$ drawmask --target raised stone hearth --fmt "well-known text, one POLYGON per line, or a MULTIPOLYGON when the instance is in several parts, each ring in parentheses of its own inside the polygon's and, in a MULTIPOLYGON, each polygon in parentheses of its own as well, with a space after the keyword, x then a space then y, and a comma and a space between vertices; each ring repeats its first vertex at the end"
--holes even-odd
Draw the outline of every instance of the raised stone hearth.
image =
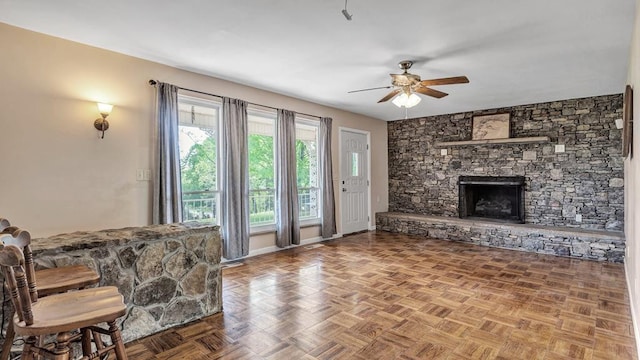
POLYGON ((437 239, 459 241, 481 245, 569 257, 593 260, 615 262, 623 262, 625 249, 624 236, 622 232, 589 230, 565 227, 555 227, 527 224, 513 224, 482 220, 469 220, 450 217, 419 215, 402 213, 385 212, 376 214, 376 229, 385 231, 425 236, 437 239))

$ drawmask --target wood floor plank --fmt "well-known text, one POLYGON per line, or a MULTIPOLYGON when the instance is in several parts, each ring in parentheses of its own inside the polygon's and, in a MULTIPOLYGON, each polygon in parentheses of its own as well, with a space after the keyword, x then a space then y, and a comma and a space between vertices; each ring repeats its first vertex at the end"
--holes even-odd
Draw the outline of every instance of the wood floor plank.
POLYGON ((241 265, 223 269, 223 289, 224 313, 219 314, 127 344, 127 352, 131 360, 162 359, 405 359, 442 359, 451 360, 488 359, 587 360, 620 359, 637 360, 635 343, 623 265, 570 259, 383 232, 368 232, 326 242, 314 249, 296 248, 243 260, 241 265))

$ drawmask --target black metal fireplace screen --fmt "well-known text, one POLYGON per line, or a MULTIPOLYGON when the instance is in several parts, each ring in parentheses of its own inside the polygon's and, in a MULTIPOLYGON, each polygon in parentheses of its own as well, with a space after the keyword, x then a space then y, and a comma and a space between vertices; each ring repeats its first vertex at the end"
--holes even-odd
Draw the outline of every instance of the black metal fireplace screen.
POLYGON ((524 190, 525 178, 521 176, 498 177, 486 176, 459 176, 459 214, 460 218, 474 218, 491 219, 516 223, 524 223, 524 190))

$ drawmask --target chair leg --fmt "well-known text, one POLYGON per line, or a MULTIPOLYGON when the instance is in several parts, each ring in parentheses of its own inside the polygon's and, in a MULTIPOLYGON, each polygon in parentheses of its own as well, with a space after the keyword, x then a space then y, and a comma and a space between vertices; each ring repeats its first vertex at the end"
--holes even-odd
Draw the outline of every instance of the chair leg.
POLYGON ((34 352, 33 354, 33 349, 35 346, 37 339, 37 338, 33 336, 28 337, 23 340, 25 341, 22 352, 21 356, 21 360, 33 360, 36 358, 34 352))
POLYGON ((53 356, 52 360, 69 360, 71 357, 70 341, 72 337, 70 333, 59 333, 56 338, 56 347, 52 350, 53 356))
POLYGON ((92 351, 92 341, 91 335, 92 337, 92 332, 89 328, 84 328, 80 330, 82 334, 81 341, 82 346, 83 356, 87 356, 91 355, 92 351))
POLYGON ((2 351, 0 354, 0 360, 8 360, 10 356, 11 348, 12 347, 15 335, 14 324, 13 318, 15 313, 16 312, 12 310, 9 315, 9 319, 7 327, 5 341, 2 347, 2 351))
POLYGON ((120 331, 117 325, 115 320, 108 323, 109 327, 109 334, 111 338, 113 344, 115 348, 116 360, 128 360, 123 342, 120 331))
POLYGON ((100 333, 95 331, 92 331, 93 335, 93 338, 97 349, 102 349, 105 347, 100 333))

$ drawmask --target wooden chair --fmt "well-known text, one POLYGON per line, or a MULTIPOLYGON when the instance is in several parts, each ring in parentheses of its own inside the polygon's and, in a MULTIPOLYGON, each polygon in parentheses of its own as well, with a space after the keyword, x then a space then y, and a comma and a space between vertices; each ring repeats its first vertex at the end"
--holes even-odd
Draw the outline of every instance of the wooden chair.
POLYGON ((127 312, 122 296, 116 287, 99 287, 52 295, 32 302, 35 287, 27 276, 25 268, 26 263, 22 250, 13 245, 0 245, 0 265, 3 269, 16 314, 12 320, 16 334, 26 337, 21 359, 30 360, 41 357, 57 360, 67 360, 72 358, 70 342, 81 339, 84 359, 97 359, 113 349, 117 360, 126 360, 127 358, 120 332, 116 320, 127 312), (91 343, 91 331, 110 336, 113 344, 92 352, 91 343), (44 345, 39 345, 40 339, 49 335, 56 335, 55 341, 44 345), (105 322, 109 325, 107 330, 96 325, 105 322))
MULTIPOLYGON (((78 265, 34 271, 33 257, 30 246, 31 237, 28 232, 12 226, 6 219, 0 218, 0 244, 13 245, 22 249, 25 260, 26 274, 33 286, 29 289, 32 302, 36 302, 38 298, 71 290, 77 290, 99 283, 100 277, 95 271, 84 265, 78 265)), ((0 355, 0 360, 8 360, 15 335, 13 320, 8 323, 6 337, 0 355)), ((98 347, 102 346, 100 337, 96 336, 95 340, 98 347)), ((15 307, 8 318, 12 319, 15 314, 15 307)))

